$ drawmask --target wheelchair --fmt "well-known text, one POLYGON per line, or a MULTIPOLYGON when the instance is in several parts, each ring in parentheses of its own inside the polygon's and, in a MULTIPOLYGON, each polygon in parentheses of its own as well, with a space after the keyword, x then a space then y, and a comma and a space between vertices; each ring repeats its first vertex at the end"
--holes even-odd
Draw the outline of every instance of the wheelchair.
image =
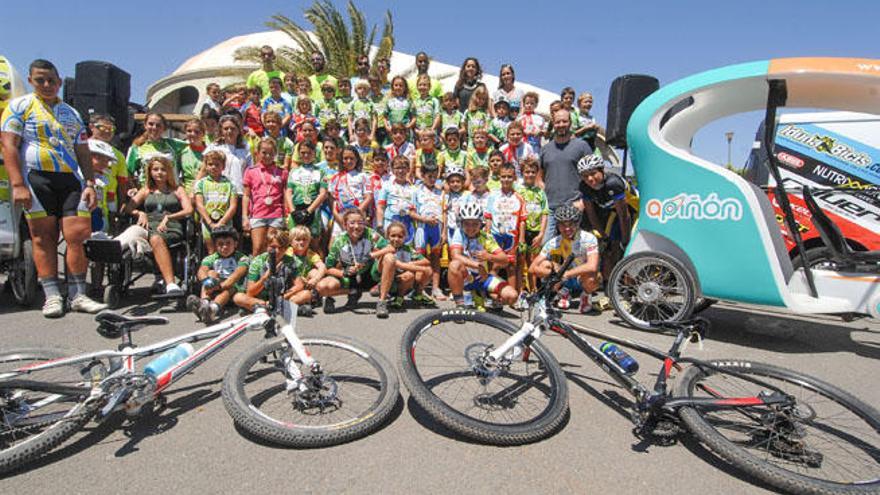
MULTIPOLYGON (((140 258, 117 239, 93 239, 85 241, 85 256, 90 260, 93 290, 100 289, 102 301, 111 308, 116 308, 129 293, 132 287, 143 277, 150 274, 158 276, 160 270, 151 255, 140 258), (98 263, 103 264, 103 270, 92 270, 98 263), (95 276, 96 271, 105 273, 95 276), (106 278, 106 285, 101 286, 106 278)), ((193 218, 184 219, 184 239, 167 245, 171 254, 174 272, 183 291, 179 294, 152 293, 152 300, 173 300, 178 311, 184 310, 186 297, 191 294, 198 294, 198 283, 196 275, 204 250, 200 227, 193 218)))

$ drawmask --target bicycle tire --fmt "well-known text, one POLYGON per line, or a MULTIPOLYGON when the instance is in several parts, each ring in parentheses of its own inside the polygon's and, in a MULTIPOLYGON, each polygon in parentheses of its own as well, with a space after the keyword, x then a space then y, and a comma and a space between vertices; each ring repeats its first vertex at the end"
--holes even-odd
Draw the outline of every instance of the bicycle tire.
MULTIPOLYGON (((356 401, 361 398, 356 393, 375 390, 375 398, 368 398, 365 409, 357 408, 353 416, 331 424, 319 425, 313 423, 317 415, 300 414, 309 421, 293 421, 276 417, 276 413, 270 414, 263 410, 271 406, 272 393, 281 392, 283 396, 277 415, 296 413, 296 407, 291 406, 285 387, 285 375, 280 357, 287 352, 288 344, 283 338, 268 341, 241 356, 231 364, 224 378, 222 393, 225 407, 237 425, 261 440, 286 447, 307 448, 324 447, 344 443, 366 436, 382 426, 392 413, 399 396, 399 383, 393 366, 376 349, 347 337, 328 335, 301 338, 303 344, 341 391, 341 401, 356 401), (345 365, 338 368, 331 359, 334 355, 331 351, 344 353, 345 365), (265 388, 259 382, 265 375, 275 382, 265 388), (360 375, 350 370, 359 364, 363 366, 360 375)), ((322 415, 326 412, 322 409, 318 412, 322 415)))
POLYGON ((818 379, 793 371, 770 365, 740 360, 712 360, 722 371, 692 366, 681 377, 674 392, 677 397, 719 396, 730 390, 733 396, 752 396, 765 388, 723 371, 729 370, 756 378, 779 388, 796 399, 795 413, 804 417, 794 418, 768 406, 756 406, 745 409, 706 410, 689 406, 680 408, 678 414, 691 432, 714 452, 737 468, 777 488, 798 493, 828 494, 833 493, 857 494, 880 493, 880 413, 845 391, 818 379), (841 477, 830 479, 830 471, 840 464, 837 454, 831 451, 838 441, 850 442, 857 439, 858 443, 854 446, 848 443, 839 455, 850 456, 864 453, 863 459, 853 461, 852 466, 838 472, 847 473, 866 472, 865 479, 854 480, 841 477), (849 421, 862 423, 862 433, 844 432, 842 413, 853 414, 849 421), (705 382, 711 383, 702 387, 709 387, 710 393, 700 394, 697 388, 705 382), (828 473, 817 477, 819 468, 829 467, 828 473), (756 424, 755 419, 772 423, 773 430, 765 424, 756 424), (791 428, 796 435, 785 434, 781 427, 791 428), (809 466, 810 461, 817 462, 822 466, 809 466))
MULTIPOLYGON (((482 384, 468 361, 470 350, 484 351, 486 344, 469 338, 458 343, 449 340, 457 334, 463 334, 470 325, 493 331, 491 344, 500 344, 519 328, 499 316, 468 310, 439 310, 422 316, 409 325, 403 336, 401 346, 401 376, 413 399, 436 421, 457 434, 481 443, 505 446, 532 443, 551 436, 561 427, 568 413, 568 389, 564 373, 554 356, 545 345, 538 341, 531 342, 528 362, 519 361, 526 374, 520 378, 509 372, 500 374, 486 385, 482 384), (478 384, 472 398, 476 414, 482 414, 483 418, 468 414, 449 404, 450 400, 440 396, 447 376, 450 381, 461 377, 462 387, 478 384), (541 395, 547 395, 546 404, 534 417, 519 419, 513 409, 520 405, 527 406, 526 401, 520 399, 529 393, 542 401, 541 395), (419 345, 426 336, 433 333, 443 347, 450 349, 448 355, 436 355, 419 345), (432 377, 422 376, 429 368, 442 366, 431 362, 436 357, 442 363, 449 362, 450 372, 432 377), (502 423, 485 419, 493 408, 505 413, 501 419, 511 419, 502 423), (543 369, 546 376, 546 383, 536 384, 530 372, 543 369), (498 377, 508 381, 513 386, 499 388, 498 377), (496 402, 489 402, 492 397, 500 397, 496 402), (451 323, 446 327, 439 327, 443 323, 451 323)), ((449 394, 454 400, 460 396, 449 394)))
POLYGON ((694 312, 698 291, 694 276, 684 264, 668 254, 654 251, 644 251, 623 258, 614 268, 609 276, 608 289, 610 299, 617 315, 629 325, 637 329, 657 331, 649 322, 653 320, 672 321, 679 321, 689 318, 694 312))
MULTIPOLYGON (((23 404, 34 404, 51 394, 43 390, 40 384, 83 382, 79 372, 71 367, 60 367, 33 373, 22 380, 16 380, 17 386, 5 388, 0 380, 0 473, 5 473, 37 459, 55 448, 72 436, 91 420, 97 409, 85 404, 86 394, 79 396, 61 396, 63 400, 54 401, 52 405, 57 404, 63 406, 57 412, 50 414, 44 410, 52 406, 40 407, 15 418, 13 425, 6 419, 22 413, 23 404), (6 401, 7 391, 15 395, 15 401, 6 401), (29 420, 31 425, 23 427, 29 420), (40 422, 41 415, 46 417, 40 422), (73 403, 68 410, 67 405, 73 403)), ((38 362, 63 357, 70 354, 57 349, 43 348, 20 348, 0 351, 0 373, 38 362)))

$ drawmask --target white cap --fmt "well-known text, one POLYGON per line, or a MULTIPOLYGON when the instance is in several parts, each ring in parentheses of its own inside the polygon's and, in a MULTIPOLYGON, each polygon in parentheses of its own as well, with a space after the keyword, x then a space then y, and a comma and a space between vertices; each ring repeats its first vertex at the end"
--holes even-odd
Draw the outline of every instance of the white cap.
POLYGON ((103 141, 93 138, 88 140, 89 148, 92 153, 101 155, 107 157, 112 162, 116 162, 116 155, 111 145, 103 141))

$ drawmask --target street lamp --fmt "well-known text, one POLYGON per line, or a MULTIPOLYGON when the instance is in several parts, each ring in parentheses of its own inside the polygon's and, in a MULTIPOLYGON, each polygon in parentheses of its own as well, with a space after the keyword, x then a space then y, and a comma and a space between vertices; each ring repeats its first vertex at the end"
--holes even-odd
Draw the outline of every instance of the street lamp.
POLYGON ((726 136, 728 146, 727 167, 732 169, 732 159, 731 155, 732 145, 732 141, 734 134, 733 130, 725 133, 725 138, 726 136))

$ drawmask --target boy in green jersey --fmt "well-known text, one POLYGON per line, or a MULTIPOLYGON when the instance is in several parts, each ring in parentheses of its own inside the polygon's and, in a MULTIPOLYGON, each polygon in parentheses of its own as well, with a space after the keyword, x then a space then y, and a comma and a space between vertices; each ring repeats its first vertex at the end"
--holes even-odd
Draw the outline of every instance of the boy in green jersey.
POLYGON ((377 121, 376 113, 373 102, 370 98, 370 86, 368 81, 362 80, 355 86, 356 98, 350 103, 350 114, 347 125, 349 135, 354 139, 357 137, 356 130, 356 123, 361 119, 367 120, 369 124, 369 133, 368 137, 370 141, 375 140, 377 121))
POLYGON ((459 110, 458 99, 450 92, 446 92, 442 98, 442 106, 443 110, 441 114, 441 128, 444 134, 448 129, 453 128, 457 130, 461 128, 463 124, 463 114, 459 110))
POLYGON ((331 245, 326 259, 327 275, 317 285, 318 293, 324 297, 324 314, 335 313, 335 301, 332 296, 348 294, 347 308, 354 308, 362 295, 362 291, 371 289, 380 280, 382 251, 389 243, 377 232, 367 227, 364 215, 358 208, 349 208, 342 213, 341 218, 344 231, 335 238, 331 245))
POLYGON ((413 101, 416 119, 415 126, 417 131, 426 130, 430 130, 436 135, 441 123, 441 112, 439 100, 429 94, 431 83, 430 77, 426 74, 421 74, 416 81, 416 85, 419 96, 413 101))
MULTIPOLYGON (((288 231, 270 228, 266 235, 267 251, 252 258, 247 271, 247 281, 244 291, 236 293, 233 298, 234 303, 245 310, 251 312, 260 307, 267 308, 269 295, 266 284, 271 273, 269 261, 272 254, 276 254, 276 273, 285 270, 292 276, 295 272, 295 263, 292 253, 288 250, 290 242, 288 231)), ((290 286, 292 281, 286 279, 284 291, 290 286)))
POLYGON ((232 299, 235 294, 243 289, 241 283, 248 271, 249 257, 238 251, 238 233, 230 226, 220 226, 211 233, 217 250, 203 259, 196 274, 201 286, 200 296, 190 295, 187 299, 187 306, 204 324, 212 324, 220 318, 221 311, 232 299))
MULTIPOLYGON (((530 266, 534 258, 540 251, 543 245, 547 226, 549 211, 547 196, 544 190, 536 184, 540 166, 536 157, 526 157, 520 165, 522 172, 522 185, 518 187, 517 191, 523 199, 525 203, 526 218, 524 227, 520 232, 518 251, 525 261, 525 266, 530 266)), ((529 287, 533 289, 537 287, 535 276, 529 273, 529 287)))
POLYGON ((202 237, 208 254, 213 253, 215 248, 211 233, 215 229, 224 226, 232 225, 232 220, 236 213, 238 206, 237 202, 238 198, 233 184, 223 173, 226 162, 225 153, 216 150, 207 152, 204 157, 204 164, 206 176, 198 180, 194 186, 195 206, 202 224, 202 237))
POLYGON ((326 199, 328 189, 325 172, 315 164, 315 145, 307 140, 299 144, 300 165, 289 172, 287 186, 284 193, 285 206, 290 213, 289 224, 290 228, 297 226, 304 226, 309 229, 312 239, 312 249, 321 252, 319 241, 322 230, 322 223, 321 216, 317 213, 326 199))

